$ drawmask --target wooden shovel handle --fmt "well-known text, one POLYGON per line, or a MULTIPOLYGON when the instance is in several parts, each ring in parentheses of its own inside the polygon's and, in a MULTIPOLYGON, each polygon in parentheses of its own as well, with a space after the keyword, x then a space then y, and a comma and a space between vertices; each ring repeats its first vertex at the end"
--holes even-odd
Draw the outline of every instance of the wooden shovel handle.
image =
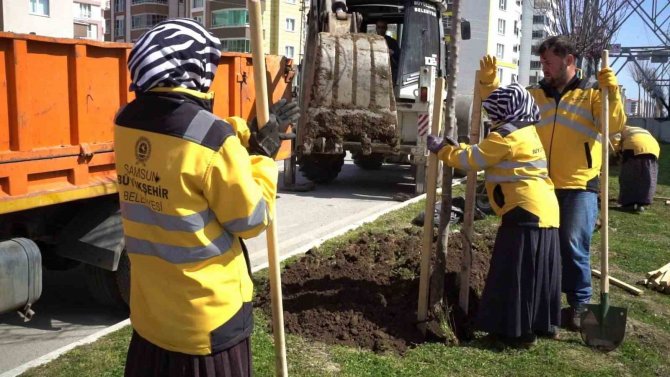
MULTIPOLYGON (((608 196, 609 178, 609 153, 608 148, 603 146, 602 148, 601 185, 601 229, 601 272, 603 277, 601 280, 601 292, 606 294, 609 293, 609 278, 608 255, 609 244, 608 243, 608 210, 609 200, 608 196)), ((609 88, 604 86, 601 90, 601 103, 602 107, 601 114, 601 132, 603 141, 608 140, 609 132, 609 88)), ((603 50, 601 58, 601 69, 608 68, 608 50, 603 50)))
MULTIPOLYGON (((276 375, 284 377, 288 376, 285 341, 283 310, 280 267, 279 262, 276 217, 276 208, 271 208, 272 212, 275 216, 268 225, 266 232, 268 255, 268 262, 271 296, 273 332, 274 339, 276 375)), ((269 110, 265 60, 263 49, 261 4, 259 0, 248 0, 247 5, 249 14, 254 80, 256 97, 255 101, 256 107, 256 118, 259 129, 263 127, 269 120, 269 110)))

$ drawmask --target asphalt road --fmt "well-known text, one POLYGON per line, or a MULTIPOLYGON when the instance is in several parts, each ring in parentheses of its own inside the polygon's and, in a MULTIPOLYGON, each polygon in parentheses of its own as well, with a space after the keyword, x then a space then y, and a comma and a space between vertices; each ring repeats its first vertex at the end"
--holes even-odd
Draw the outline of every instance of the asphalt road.
MULTIPOLYGON (((347 160, 337 180, 328 185, 322 185, 309 192, 296 192, 280 189, 277 202, 277 217, 279 253, 283 256, 306 252, 310 246, 327 236, 362 219, 385 210, 399 202, 393 198, 399 193, 410 195, 415 191, 409 166, 387 165, 376 171, 363 171, 347 160)), ((80 268, 68 271, 47 271, 44 276, 42 297, 34 307, 36 315, 30 322, 24 322, 14 313, 0 315, 0 373, 13 369, 23 364, 83 338, 127 318, 124 313, 111 311, 95 302, 88 290, 80 268)), ((263 267, 267 262, 266 239, 265 234, 247 241, 252 267, 263 267)), ((307 182, 298 174, 298 183, 307 182)))

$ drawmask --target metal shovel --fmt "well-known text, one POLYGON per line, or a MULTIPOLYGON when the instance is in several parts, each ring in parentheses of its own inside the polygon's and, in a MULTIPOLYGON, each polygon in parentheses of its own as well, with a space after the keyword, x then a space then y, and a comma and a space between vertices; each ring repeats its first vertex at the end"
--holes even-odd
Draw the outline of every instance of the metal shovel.
MULTIPOLYGON (((610 306, 609 301, 608 247, 608 157, 608 148, 602 147, 601 197, 601 214, 602 218, 601 237, 601 264, 602 276, 600 280, 601 284, 601 295, 600 304, 588 304, 585 311, 581 317, 581 335, 583 340, 587 345, 605 352, 614 351, 623 341, 625 335, 627 312, 626 308, 610 306)), ((601 115, 602 125, 602 140, 608 139, 609 129, 609 123, 608 88, 602 88, 602 111, 601 115)), ((608 67, 608 51, 604 50, 602 56, 602 68, 608 67)))

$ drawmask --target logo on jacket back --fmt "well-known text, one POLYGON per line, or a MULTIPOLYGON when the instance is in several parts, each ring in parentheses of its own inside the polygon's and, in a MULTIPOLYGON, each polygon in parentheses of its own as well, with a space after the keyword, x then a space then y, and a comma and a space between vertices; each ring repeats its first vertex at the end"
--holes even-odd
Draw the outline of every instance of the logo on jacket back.
POLYGON ((137 141, 135 145, 135 153, 137 161, 144 164, 149 158, 151 153, 151 145, 149 141, 146 137, 140 137, 137 141))

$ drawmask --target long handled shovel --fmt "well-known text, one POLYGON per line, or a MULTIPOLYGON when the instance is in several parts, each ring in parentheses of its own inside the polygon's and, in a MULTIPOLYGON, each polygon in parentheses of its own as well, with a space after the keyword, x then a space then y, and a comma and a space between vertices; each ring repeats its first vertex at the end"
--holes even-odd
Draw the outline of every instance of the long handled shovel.
MULTIPOLYGON (((271 296, 274 343, 275 349, 275 367, 277 376, 288 376, 287 368, 282 298, 281 279, 278 255, 277 226, 275 220, 271 220, 266 231, 269 269, 271 296)), ((249 15, 254 77, 256 97, 256 115, 259 128, 266 124, 269 119, 268 98, 265 60, 262 42, 262 21, 260 0, 248 0, 247 4, 249 15)), ((272 213, 276 214, 274 207, 272 213)))
MULTIPOLYGON (((420 268, 419 295, 418 299, 417 320, 419 329, 425 336, 426 330, 426 322, 429 304, 430 274, 430 268, 431 254, 433 239, 433 229, 437 181, 439 165, 439 161, 436 154, 430 153, 428 157, 427 166, 426 189, 426 208, 424 214, 424 218, 423 235, 420 268)), ((431 130, 431 134, 436 136, 439 135, 443 116, 443 107, 445 78, 436 78, 433 108, 433 114, 431 130)))
MULTIPOLYGON (((608 157, 608 147, 602 147, 601 196, 601 214, 602 218, 601 237, 601 297, 600 304, 589 304, 586 311, 581 315, 581 336, 586 344, 605 352, 614 351, 622 342, 625 335, 627 312, 626 308, 610 306, 609 301, 608 241, 608 157)), ((602 110, 601 114, 602 128, 601 132, 603 140, 607 140, 609 132, 609 121, 608 88, 601 88, 602 110)), ((606 68, 608 64, 608 51, 604 50, 602 54, 602 68, 606 68)))

